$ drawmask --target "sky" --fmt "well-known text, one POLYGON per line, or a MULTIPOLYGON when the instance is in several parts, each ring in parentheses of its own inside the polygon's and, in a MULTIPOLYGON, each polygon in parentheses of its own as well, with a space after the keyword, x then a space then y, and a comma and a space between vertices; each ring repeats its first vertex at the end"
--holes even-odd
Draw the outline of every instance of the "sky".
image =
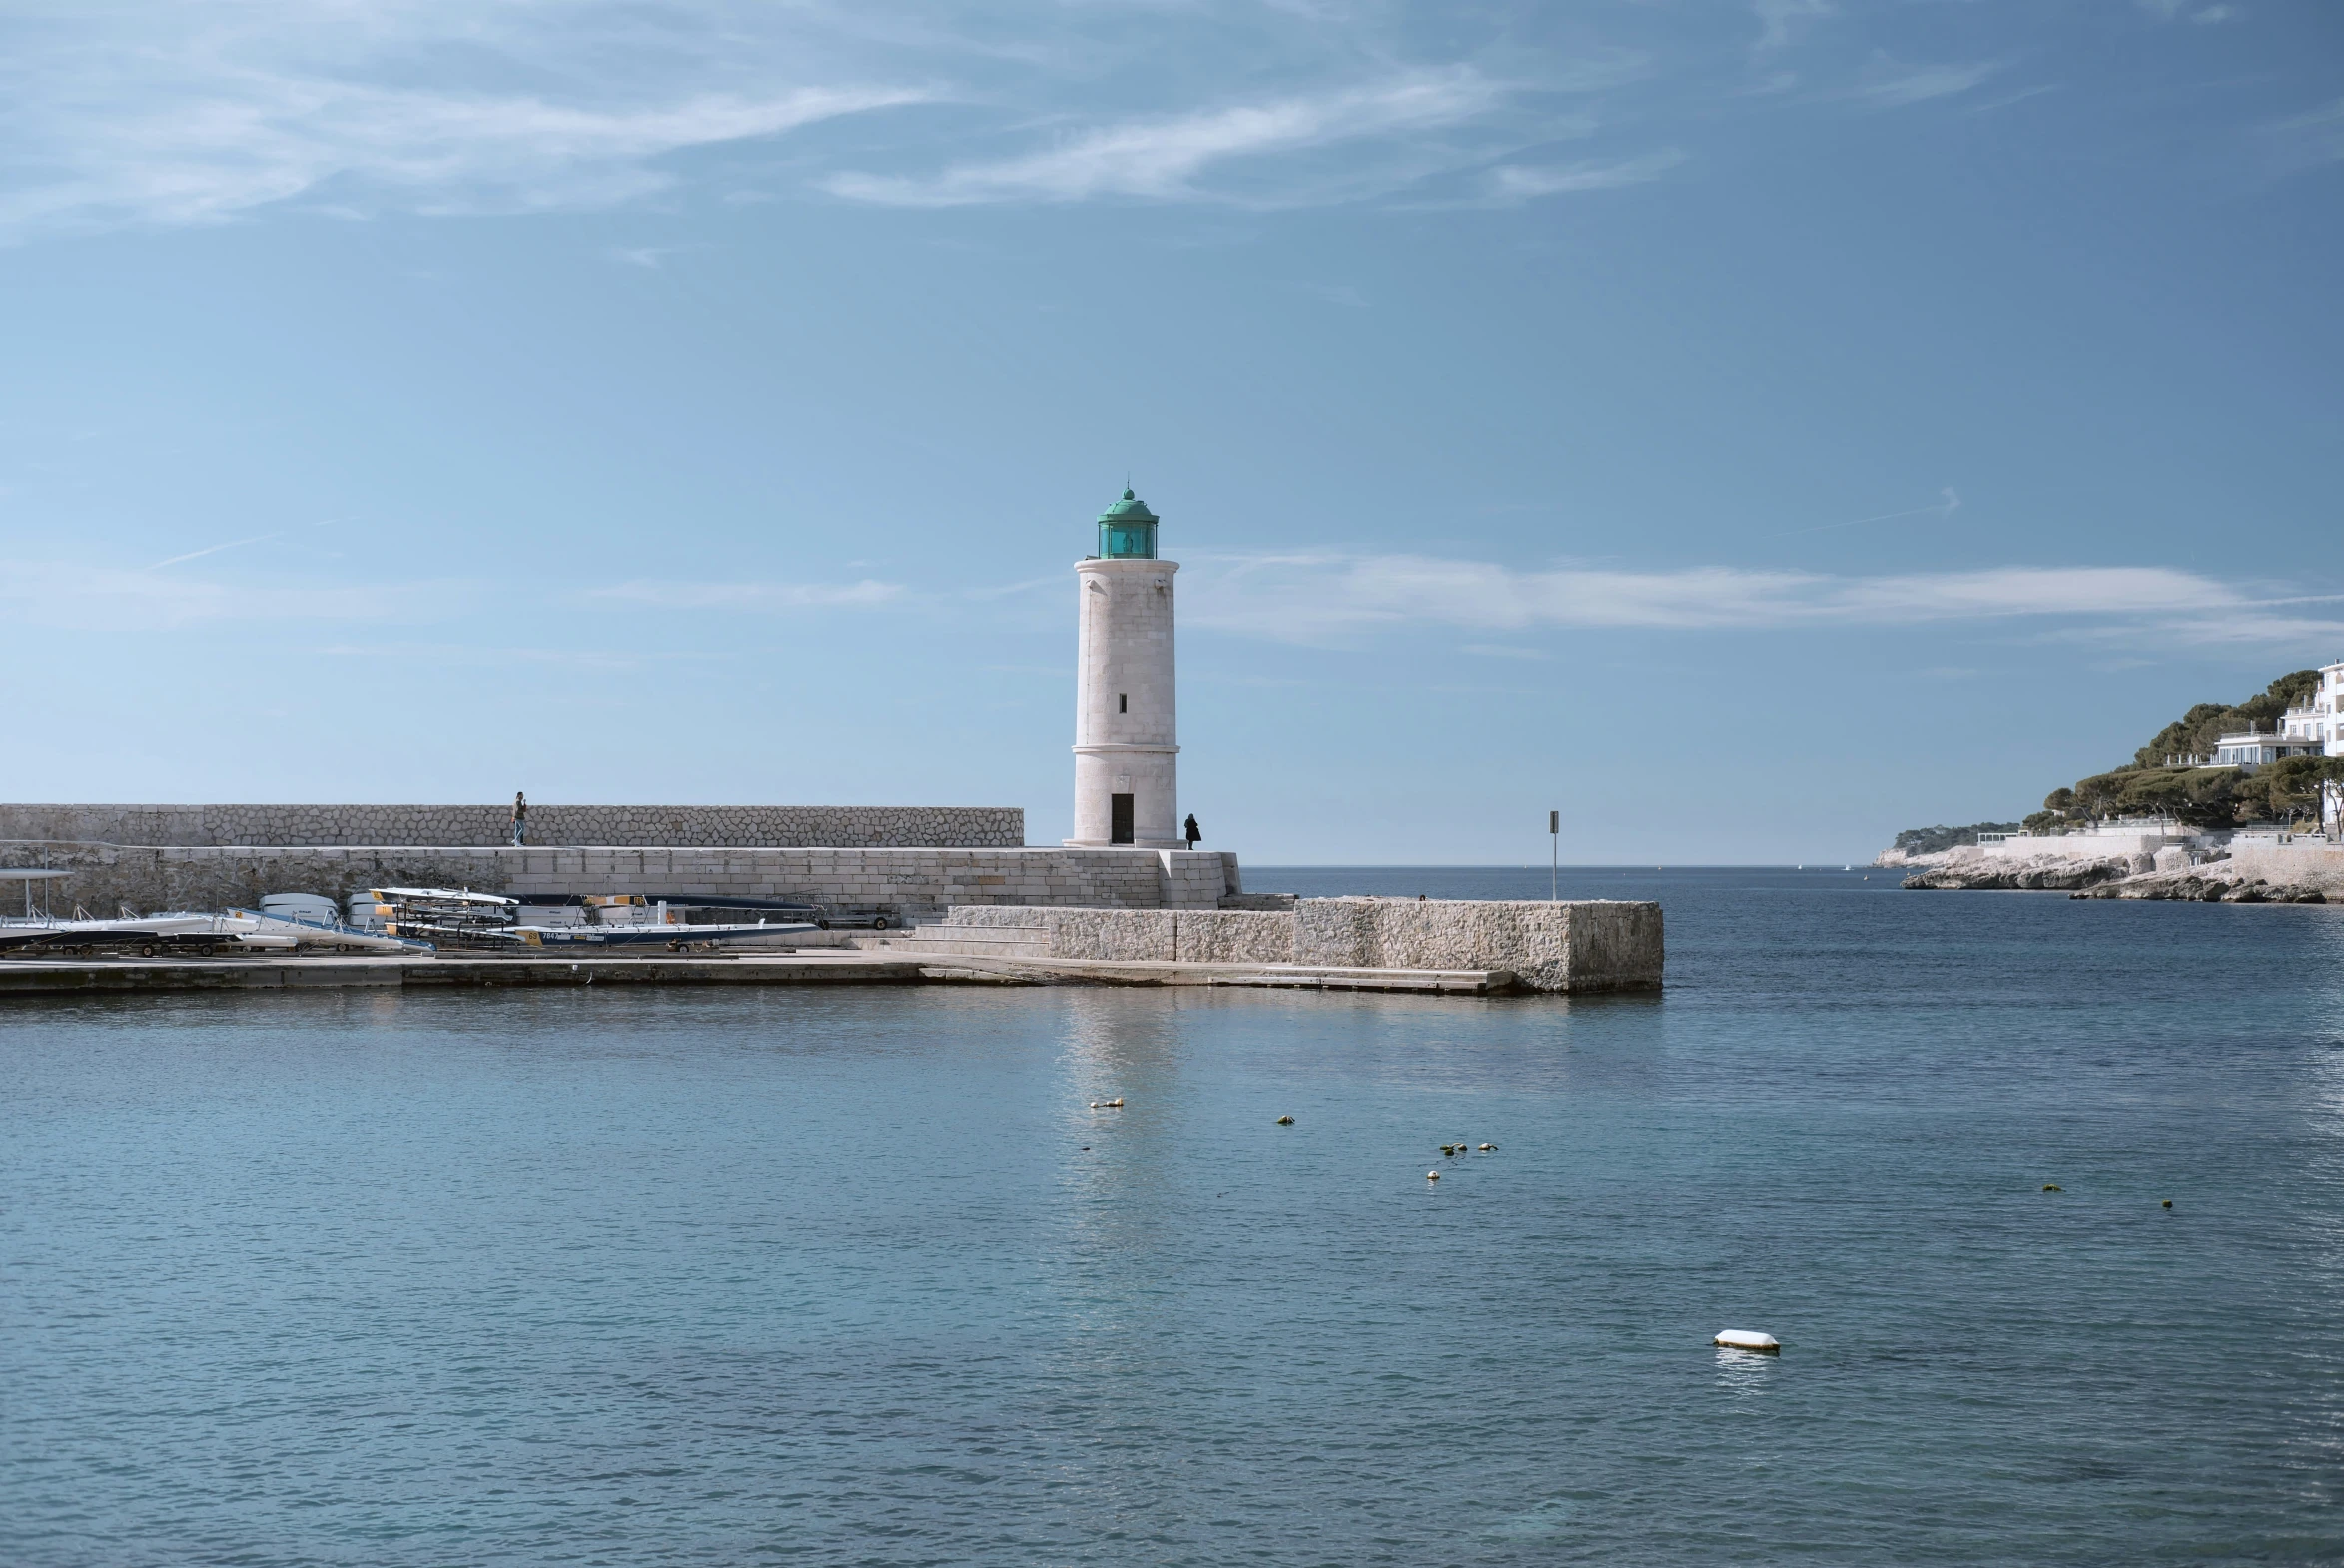
POLYGON ((1033 844, 1071 831, 1075 562, 1127 480, 1163 517, 1163 554, 1178 562, 1181 810, 1249 863, 1538 863, 1557 808, 1566 863, 1778 863, 1868 858, 1902 827, 2019 817, 2053 787, 2121 762, 2180 711, 2343 656, 2344 11, 2327 0, 1030 0, 1018 5, 719 0, 13 0, 0 8, 0 615, 10 653, 0 797, 20 801, 468 801, 1022 805, 1033 844))

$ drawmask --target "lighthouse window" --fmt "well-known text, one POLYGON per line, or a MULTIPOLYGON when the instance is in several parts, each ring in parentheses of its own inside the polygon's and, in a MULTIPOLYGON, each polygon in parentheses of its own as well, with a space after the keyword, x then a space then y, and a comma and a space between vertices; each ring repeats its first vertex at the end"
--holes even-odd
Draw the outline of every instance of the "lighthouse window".
POLYGON ((1128 713, 1128 694, 1119 694, 1119 712, 1128 713))

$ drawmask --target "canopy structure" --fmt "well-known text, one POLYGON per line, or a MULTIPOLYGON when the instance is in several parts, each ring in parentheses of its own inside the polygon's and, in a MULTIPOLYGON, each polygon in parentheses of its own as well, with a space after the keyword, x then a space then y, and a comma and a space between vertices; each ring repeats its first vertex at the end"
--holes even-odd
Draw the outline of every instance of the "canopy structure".
POLYGON ((0 882, 18 881, 24 884, 25 914, 29 919, 33 914, 32 901, 32 888, 34 883, 67 878, 74 874, 70 870, 50 868, 0 868, 0 882))

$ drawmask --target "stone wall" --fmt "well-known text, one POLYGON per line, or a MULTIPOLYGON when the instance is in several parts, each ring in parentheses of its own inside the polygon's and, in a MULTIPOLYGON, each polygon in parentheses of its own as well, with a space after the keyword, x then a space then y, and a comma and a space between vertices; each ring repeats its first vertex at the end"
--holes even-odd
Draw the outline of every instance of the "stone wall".
POLYGON ((1508 970, 1529 990, 1578 993, 1659 988, 1666 956, 1661 911, 1655 902, 1543 901, 1300 899, 1290 911, 1051 909, 953 907, 952 933, 973 938, 1000 934, 1002 954, 1082 960, 1217 963, 1287 963, 1324 967, 1423 970, 1508 970))
MULTIPOLYGON (((0 804, 0 840, 45 840, 152 846, 359 846, 489 847, 508 843, 510 802, 481 805, 298 804, 131 805, 109 804, 0 804)), ((528 809, 530 846, 787 847, 821 846, 1002 848, 1023 846, 1026 824, 1020 807, 926 807, 545 805, 528 809)))
POLYGON ((694 894, 788 899, 825 905, 841 913, 880 911, 898 922, 937 917, 950 905, 996 904, 1209 910, 1238 881, 1234 854, 1143 849, 808 849, 137 846, 0 841, 0 864, 57 867, 77 872, 50 895, 61 912, 75 902, 107 916, 124 904, 139 912, 252 906, 267 892, 313 892, 344 901, 353 892, 386 885, 452 886, 499 893, 634 893, 680 899, 694 894))
POLYGON ((2229 860, 2238 873, 2274 884, 2299 885, 2318 889, 2330 895, 2344 894, 2344 848, 2305 834, 2286 842, 2233 839, 2229 860))
POLYGON ((1334 898, 1299 900, 1296 910, 1295 959, 1296 963, 1376 968, 1513 971, 1522 985, 1533 990, 1583 992, 1656 988, 1661 984, 1664 954, 1661 912, 1657 903, 1620 901, 1493 901, 1334 898))
POLYGON ((1093 960, 1154 960, 1174 962, 1285 963, 1294 961, 1294 920, 1290 913, 1232 912, 1190 908, 1162 910, 954 906, 950 917, 952 926, 1005 937, 1025 936, 1033 956, 1093 960))

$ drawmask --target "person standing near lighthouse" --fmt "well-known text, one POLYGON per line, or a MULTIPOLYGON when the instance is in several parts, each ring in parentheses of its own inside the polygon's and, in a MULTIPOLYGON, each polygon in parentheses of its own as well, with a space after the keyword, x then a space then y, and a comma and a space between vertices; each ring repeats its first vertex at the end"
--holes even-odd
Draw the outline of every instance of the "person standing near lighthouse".
POLYGON ((1098 553, 1077 564, 1079 631, 1074 836, 1064 842, 1071 847, 1131 846, 1160 849, 1181 848, 1176 800, 1176 710, 1174 690, 1173 578, 1178 564, 1157 558, 1158 518, 1129 488, 1098 520, 1098 553))

